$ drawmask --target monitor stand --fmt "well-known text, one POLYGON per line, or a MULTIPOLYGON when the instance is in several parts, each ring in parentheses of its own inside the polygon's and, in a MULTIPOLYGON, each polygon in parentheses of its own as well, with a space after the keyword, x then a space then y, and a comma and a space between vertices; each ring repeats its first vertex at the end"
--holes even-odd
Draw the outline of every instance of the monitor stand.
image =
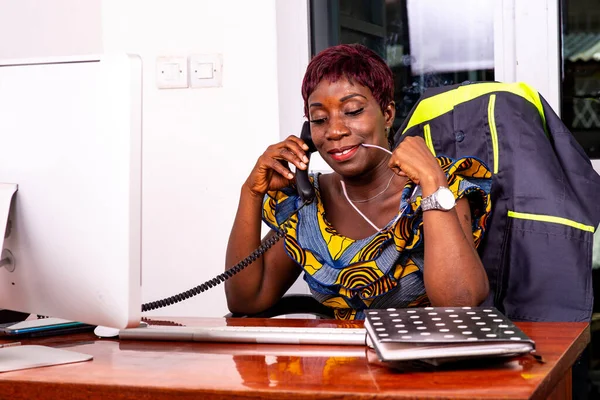
POLYGON ((3 348, 0 348, 0 372, 5 372, 32 368, 57 365, 86 361, 92 360, 94 356, 86 354, 52 347, 36 345, 19 345, 5 344, 3 348))

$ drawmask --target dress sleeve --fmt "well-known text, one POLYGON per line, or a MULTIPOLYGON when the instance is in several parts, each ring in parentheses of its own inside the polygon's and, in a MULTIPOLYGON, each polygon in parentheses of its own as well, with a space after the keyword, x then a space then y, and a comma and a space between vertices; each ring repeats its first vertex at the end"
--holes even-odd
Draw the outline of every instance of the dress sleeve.
POLYGON ((448 181, 449 188, 453 193, 457 200, 466 196, 470 206, 472 223, 473 239, 477 248, 485 232, 487 221, 491 213, 491 205, 490 192, 492 180, 492 174, 485 164, 481 161, 472 157, 466 157, 455 160, 445 157, 437 157, 439 163, 446 174, 448 181))
POLYGON ((263 200, 262 219, 271 229, 279 230, 284 223, 297 212, 302 203, 302 202, 294 186, 290 186, 278 191, 269 192, 265 195, 263 200))
MULTIPOLYGON (((471 212, 473 238, 476 248, 480 243, 486 230, 486 224, 491 212, 490 190, 492 181, 492 174, 483 162, 473 157, 454 159, 443 157, 435 157, 446 175, 448 186, 457 200, 465 196, 468 200, 471 212)), ((400 251, 411 251, 418 248, 422 245, 423 213, 421 209, 422 192, 419 186, 415 186, 415 182, 409 181, 403 189, 401 207, 401 217, 394 227, 394 238, 396 246, 400 251)))

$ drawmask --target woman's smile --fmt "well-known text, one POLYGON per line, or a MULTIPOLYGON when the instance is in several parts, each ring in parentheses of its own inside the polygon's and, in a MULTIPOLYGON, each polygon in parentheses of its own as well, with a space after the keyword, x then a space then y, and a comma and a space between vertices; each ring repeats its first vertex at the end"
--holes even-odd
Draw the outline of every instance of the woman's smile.
POLYGON ((354 156, 358 150, 360 146, 357 145, 353 146, 346 147, 333 149, 328 151, 328 152, 334 160, 338 162, 342 162, 348 160, 354 156))

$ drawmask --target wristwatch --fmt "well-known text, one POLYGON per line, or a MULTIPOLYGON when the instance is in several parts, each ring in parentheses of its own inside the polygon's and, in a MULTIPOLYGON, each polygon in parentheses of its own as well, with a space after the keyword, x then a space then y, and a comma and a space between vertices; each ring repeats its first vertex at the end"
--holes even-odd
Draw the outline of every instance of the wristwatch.
POLYGON ((444 186, 440 186, 437 191, 426 197, 421 200, 421 207, 422 211, 433 210, 438 210, 447 211, 451 209, 455 206, 455 199, 453 194, 451 190, 444 186))

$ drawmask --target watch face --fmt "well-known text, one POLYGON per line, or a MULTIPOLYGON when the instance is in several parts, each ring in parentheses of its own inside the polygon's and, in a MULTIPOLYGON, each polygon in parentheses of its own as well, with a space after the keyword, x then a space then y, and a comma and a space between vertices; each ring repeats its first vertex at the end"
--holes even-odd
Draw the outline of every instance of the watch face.
POLYGON ((443 209, 448 210, 452 208, 455 204, 455 199, 453 193, 447 188, 440 188, 437 193, 437 200, 440 205, 443 209))

